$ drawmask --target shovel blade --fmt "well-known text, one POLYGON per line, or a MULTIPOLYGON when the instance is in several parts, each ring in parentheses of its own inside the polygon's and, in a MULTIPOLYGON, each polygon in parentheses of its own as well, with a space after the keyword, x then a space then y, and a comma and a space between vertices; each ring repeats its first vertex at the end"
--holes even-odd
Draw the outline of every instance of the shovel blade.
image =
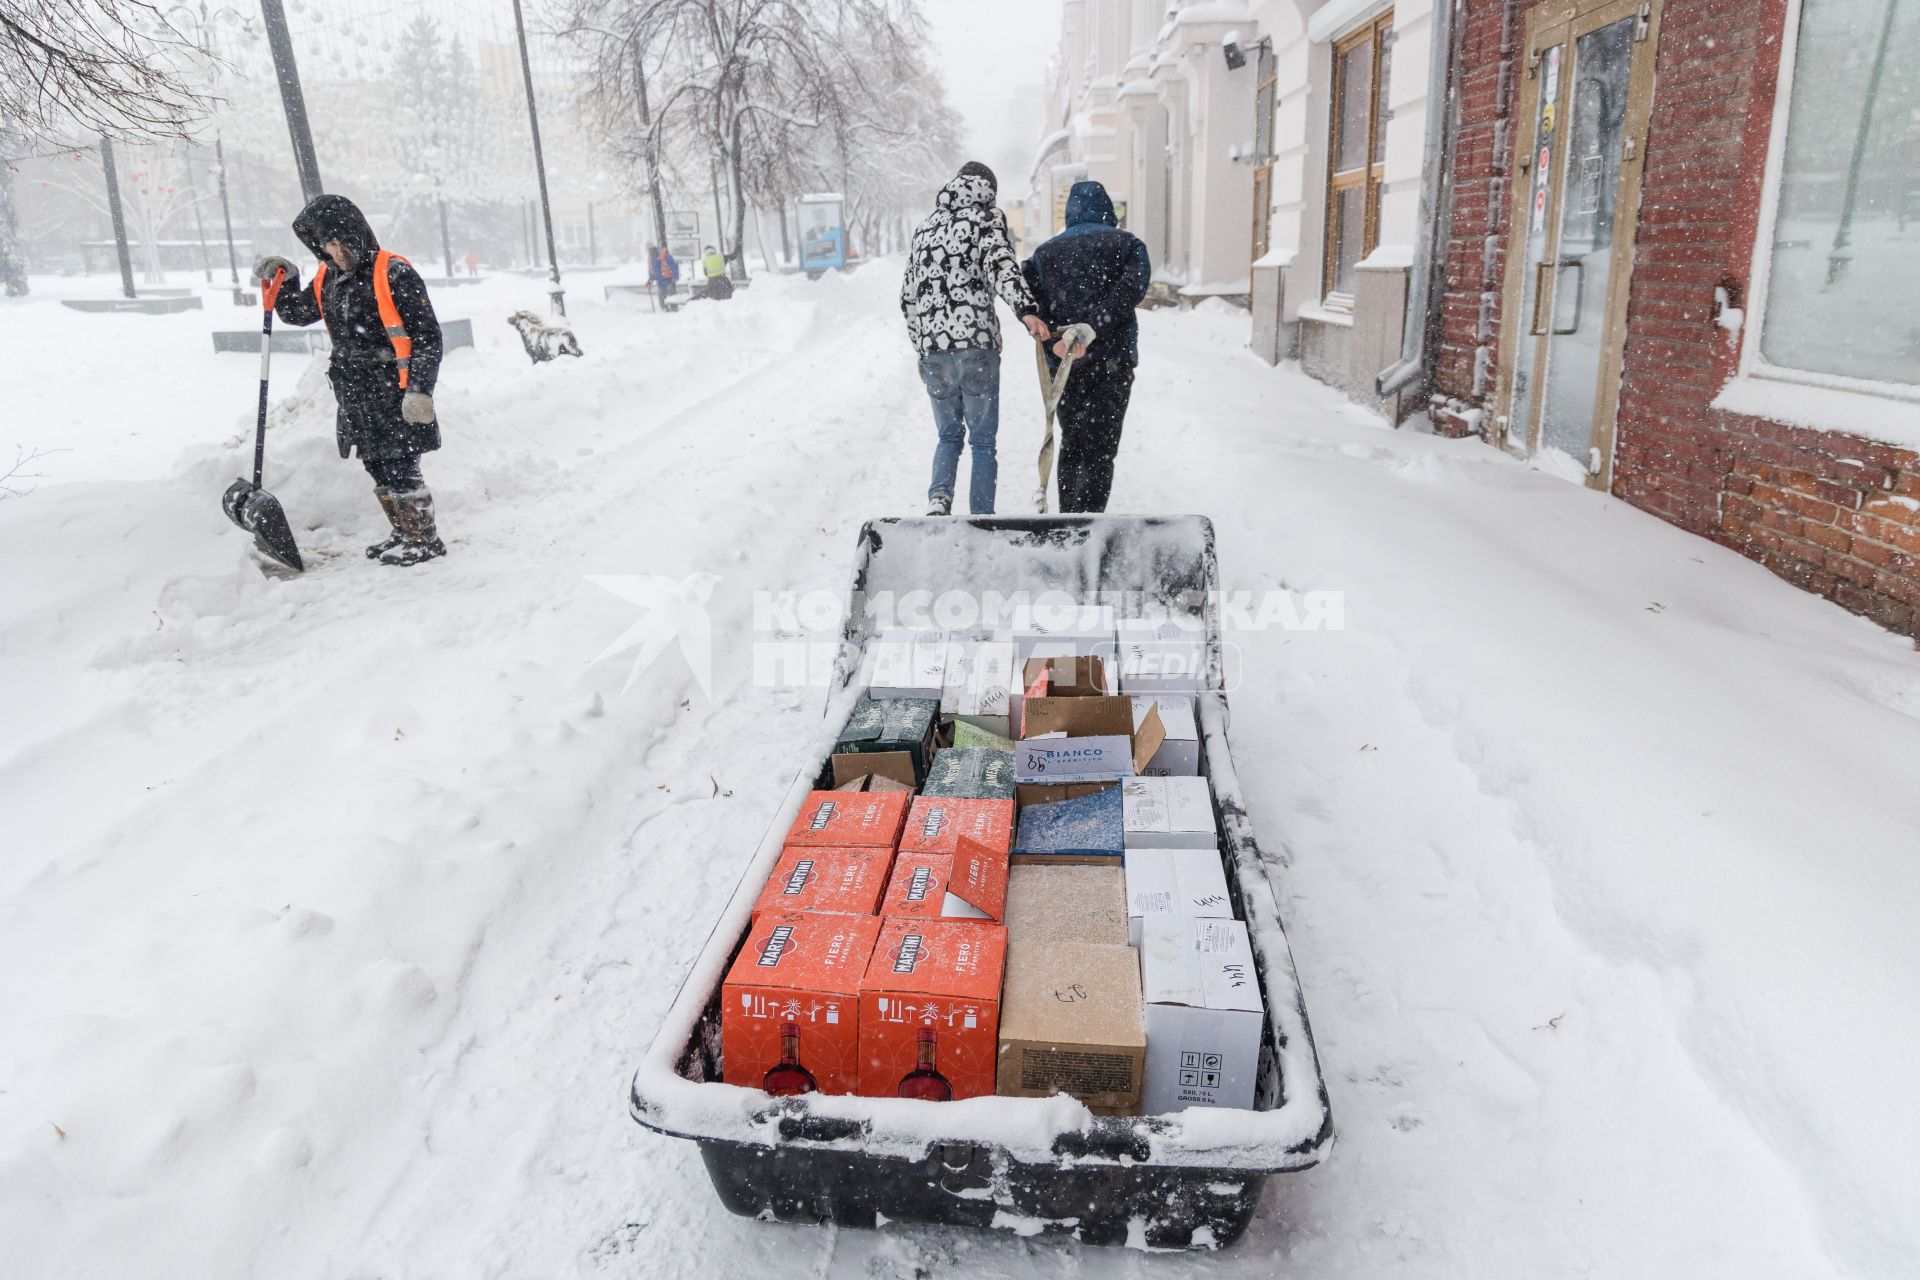
POLYGON ((275 496, 245 480, 235 480, 222 497, 222 509, 231 521, 254 537, 256 546, 262 554, 296 571, 305 571, 302 560, 282 506, 275 496))

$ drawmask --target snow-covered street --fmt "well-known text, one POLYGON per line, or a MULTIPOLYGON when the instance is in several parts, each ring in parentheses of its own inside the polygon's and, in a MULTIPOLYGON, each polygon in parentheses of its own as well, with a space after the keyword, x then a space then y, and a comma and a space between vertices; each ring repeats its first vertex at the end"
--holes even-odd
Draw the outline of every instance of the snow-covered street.
MULTIPOLYGON (((89 317, 57 304, 88 286, 48 277, 0 307, 6 445, 46 449, 39 488, 0 508, 0 1238, 6 1276, 53 1277, 1064 1276, 1906 1277, 1920 1272, 1920 1104, 1912 1087, 1920 889, 1920 658, 1912 645, 1650 515, 1469 442, 1392 429, 1290 366, 1270 370, 1246 351, 1247 317, 1222 303, 1142 314, 1142 362, 1112 509, 1211 516, 1227 588, 1344 591, 1344 630, 1244 633, 1233 743, 1298 961, 1339 1135, 1324 1166, 1268 1185, 1254 1228, 1226 1254, 1163 1257, 952 1230, 837 1232, 736 1220, 714 1198, 694 1147, 642 1131, 627 1117, 627 1079, 794 773, 822 694, 754 682, 754 592, 843 588, 862 520, 922 510, 934 430, 897 313, 897 261, 819 281, 763 275, 733 301, 656 316, 643 298, 603 302, 596 274, 568 282, 584 359, 530 366, 505 315, 541 303, 541 282, 502 277, 435 295, 443 318, 471 317, 480 347, 450 354, 437 393, 448 446, 425 459, 451 556, 409 572, 368 564, 359 550, 384 528, 358 464, 337 460, 320 361, 279 356, 266 477, 313 562, 304 577, 263 576, 217 499, 251 463, 254 358, 211 355, 208 330, 258 325, 212 292, 202 313, 89 317), (632 654, 593 661, 636 617, 591 575, 716 575, 712 698, 671 651, 625 690, 632 654)), ((1001 506, 1023 507, 1042 417, 1025 341, 1005 354, 1001 506)))

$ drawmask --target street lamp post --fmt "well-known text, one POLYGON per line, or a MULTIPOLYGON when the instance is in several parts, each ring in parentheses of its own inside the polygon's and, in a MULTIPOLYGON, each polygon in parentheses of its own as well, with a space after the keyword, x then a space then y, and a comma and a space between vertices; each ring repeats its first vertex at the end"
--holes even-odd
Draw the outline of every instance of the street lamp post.
POLYGON ((538 120, 521 0, 512 1, 527 101, 533 149, 536 166, 549 262, 550 304, 556 315, 565 316, 565 299, 558 262, 547 179, 538 120))
POLYGON ((281 0, 261 0, 262 16, 275 66, 295 162, 305 200, 310 202, 323 192, 314 144, 306 111, 294 53, 281 0))

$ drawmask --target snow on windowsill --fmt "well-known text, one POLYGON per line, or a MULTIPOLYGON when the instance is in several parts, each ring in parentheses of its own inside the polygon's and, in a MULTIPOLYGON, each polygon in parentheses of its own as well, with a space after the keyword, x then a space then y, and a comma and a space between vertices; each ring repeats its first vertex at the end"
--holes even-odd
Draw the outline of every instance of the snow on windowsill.
POLYGON ((1356 270, 1408 270, 1413 266, 1414 246, 1405 244, 1382 244, 1356 264, 1356 270))
POLYGON ((1262 257, 1251 264, 1255 270, 1266 269, 1285 269, 1291 266, 1297 255, 1296 250, 1289 248, 1276 247, 1271 249, 1262 257))
POLYGON ((1183 297, 1196 298, 1243 295, 1250 294, 1252 286, 1249 277, 1234 281, 1196 284, 1186 286, 1178 290, 1183 297))
POLYGON ((1713 409, 1786 423, 1794 426, 1853 435, 1909 449, 1920 450, 1920 402, 1743 373, 1729 380, 1711 403, 1713 409))
POLYGON ((1319 305, 1308 304, 1301 307, 1298 313, 1299 320, 1351 328, 1354 323, 1354 316, 1350 310, 1335 310, 1319 305))

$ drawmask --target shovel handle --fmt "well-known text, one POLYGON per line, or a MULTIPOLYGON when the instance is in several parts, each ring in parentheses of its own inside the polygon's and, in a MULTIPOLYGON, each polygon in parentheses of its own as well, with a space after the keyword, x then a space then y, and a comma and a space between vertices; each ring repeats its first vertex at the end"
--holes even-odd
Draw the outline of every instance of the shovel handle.
POLYGON ((253 484, 256 490, 263 485, 265 434, 268 410, 268 397, 271 339, 277 296, 285 280, 286 272, 282 269, 276 272, 272 280, 263 283, 261 294, 263 306, 263 322, 261 352, 261 367, 253 474, 253 484))
POLYGON ((286 275, 284 268, 278 270, 272 280, 263 284, 262 291, 262 304, 265 311, 272 312, 276 306, 278 293, 285 281, 286 275))

